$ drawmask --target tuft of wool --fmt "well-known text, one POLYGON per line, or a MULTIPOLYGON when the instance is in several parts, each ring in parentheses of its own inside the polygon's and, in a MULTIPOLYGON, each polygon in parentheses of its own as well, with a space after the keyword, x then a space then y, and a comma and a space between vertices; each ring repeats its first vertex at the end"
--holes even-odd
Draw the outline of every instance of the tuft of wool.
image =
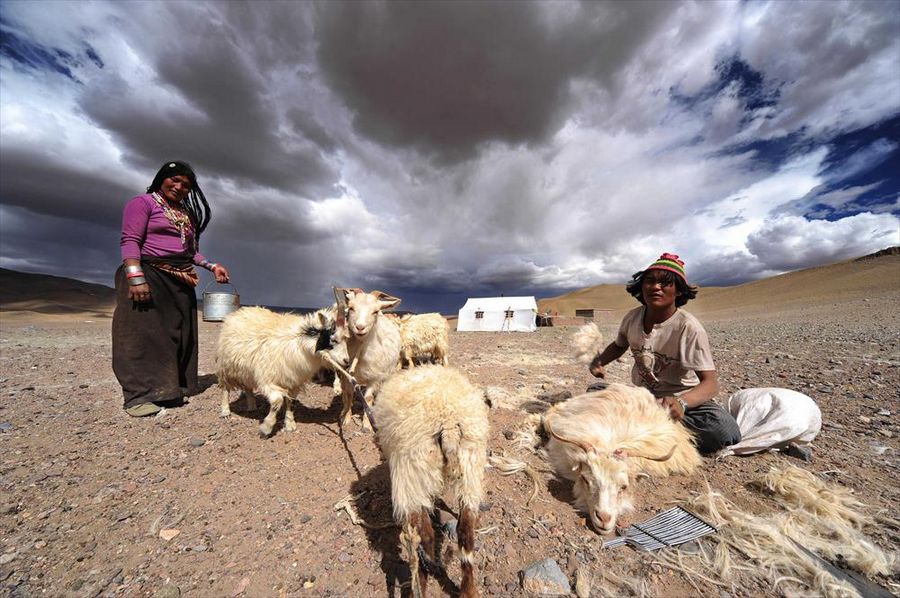
POLYGON ((602 334, 596 324, 592 322, 582 326, 573 334, 572 341, 576 359, 582 363, 589 364, 596 354, 602 350, 602 334))

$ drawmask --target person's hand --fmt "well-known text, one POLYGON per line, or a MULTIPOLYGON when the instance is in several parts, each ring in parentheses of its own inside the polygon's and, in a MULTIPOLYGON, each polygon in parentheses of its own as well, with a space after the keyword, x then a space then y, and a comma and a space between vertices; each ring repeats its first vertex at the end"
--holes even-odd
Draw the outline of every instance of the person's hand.
POLYGON ((669 411, 670 418, 675 421, 681 421, 684 417, 684 411, 676 396, 666 396, 658 399, 658 402, 669 411))
POLYGON ((229 274, 227 269, 222 265, 217 264, 212 271, 215 277, 217 282, 221 283, 225 283, 229 282, 229 274))
POLYGON ((150 289, 149 284, 145 283, 140 285, 130 286, 128 290, 128 296, 130 300, 141 303, 150 301, 150 289))
POLYGON ((600 360, 600 355, 597 355, 591 362, 589 368, 590 373, 597 378, 606 379, 606 373, 605 368, 601 365, 600 360))

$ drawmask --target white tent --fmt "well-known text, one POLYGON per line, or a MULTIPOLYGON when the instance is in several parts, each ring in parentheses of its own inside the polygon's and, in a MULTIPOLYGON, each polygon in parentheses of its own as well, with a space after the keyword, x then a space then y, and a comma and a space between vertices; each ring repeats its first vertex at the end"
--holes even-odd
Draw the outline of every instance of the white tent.
POLYGON ((534 296, 528 297, 507 297, 469 298, 458 314, 457 331, 507 331, 532 332, 536 330, 536 320, 537 306, 534 296))

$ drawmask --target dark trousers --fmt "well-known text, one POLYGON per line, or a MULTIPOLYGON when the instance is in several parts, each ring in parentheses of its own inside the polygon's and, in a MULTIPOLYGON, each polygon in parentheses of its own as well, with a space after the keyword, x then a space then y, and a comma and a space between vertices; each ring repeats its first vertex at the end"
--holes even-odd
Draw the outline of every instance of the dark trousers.
POLYGON ((703 454, 710 454, 741 441, 741 433, 736 421, 725 408, 713 401, 709 401, 701 405, 687 410, 683 422, 686 427, 694 433, 696 437, 698 450, 703 454))
POLYGON ((112 325, 112 363, 114 372, 122 388, 125 409, 149 402, 181 401, 185 393, 193 394, 198 388, 198 339, 197 302, 194 288, 145 263, 143 270, 151 291, 151 301, 147 303, 135 303, 128 298, 128 285, 123 266, 119 267, 115 275, 117 299, 112 325))

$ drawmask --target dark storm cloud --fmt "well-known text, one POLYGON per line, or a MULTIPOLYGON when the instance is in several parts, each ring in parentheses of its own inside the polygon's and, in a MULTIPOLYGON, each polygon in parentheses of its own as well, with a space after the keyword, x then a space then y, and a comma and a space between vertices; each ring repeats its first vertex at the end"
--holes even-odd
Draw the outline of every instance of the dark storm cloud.
POLYGON ((121 260, 119 253, 109 250, 118 246, 119 236, 119 226, 109 227, 100 223, 42 214, 38 215, 24 208, 3 205, 0 209, 0 247, 2 251, 2 267, 23 271, 70 277, 111 286, 113 282, 113 273, 121 260), (73 254, 78 256, 77 262, 72 260, 73 254))
MULTIPOLYGON (((146 167, 158 166, 157 162, 172 158, 173 151, 182 157, 190 156, 192 165, 208 176, 220 176, 252 185, 261 185, 312 196, 328 192, 339 176, 324 155, 335 147, 332 143, 321 149, 313 139, 298 137, 287 140, 281 135, 278 107, 269 99, 269 85, 244 44, 251 43, 219 25, 186 14, 181 17, 189 26, 156 53, 150 52, 144 59, 154 67, 158 79, 134 85, 115 75, 98 75, 79 100, 80 106, 89 117, 117 138, 133 162, 146 167)), ((178 18, 179 5, 170 5, 178 18)))
POLYGON ((55 157, 28 147, 11 148, 0 143, 0 196, 6 205, 19 206, 37 214, 50 215, 82 222, 90 222, 116 230, 120 227, 122 209, 126 200, 143 191, 112 178, 103 164, 79 162, 71 156, 55 157))
POLYGON ((551 13, 554 4, 499 2, 376 2, 366 3, 329 2, 318 5, 316 28, 320 65, 327 80, 355 114, 354 124, 360 132, 383 144, 418 148, 448 161, 471 157, 481 143, 495 140, 511 144, 538 143, 557 130, 570 111, 572 79, 586 76, 607 84, 643 40, 677 5, 673 3, 598 4, 566 4, 558 13, 551 13))

